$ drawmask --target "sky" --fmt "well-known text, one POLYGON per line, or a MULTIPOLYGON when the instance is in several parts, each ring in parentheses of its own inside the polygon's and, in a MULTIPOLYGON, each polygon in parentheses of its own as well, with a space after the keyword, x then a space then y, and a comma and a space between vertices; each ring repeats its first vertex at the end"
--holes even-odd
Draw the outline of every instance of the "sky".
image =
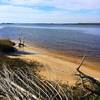
POLYGON ((0 23, 99 23, 100 21, 100 0, 0 0, 0 23))

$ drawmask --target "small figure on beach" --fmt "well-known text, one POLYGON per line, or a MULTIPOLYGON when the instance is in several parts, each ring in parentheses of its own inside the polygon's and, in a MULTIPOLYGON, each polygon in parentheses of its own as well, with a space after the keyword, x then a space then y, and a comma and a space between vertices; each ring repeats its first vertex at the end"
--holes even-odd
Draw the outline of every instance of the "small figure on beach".
POLYGON ((25 41, 23 39, 23 42, 21 38, 19 38, 19 40, 18 47, 21 48, 21 47, 25 47, 25 41))

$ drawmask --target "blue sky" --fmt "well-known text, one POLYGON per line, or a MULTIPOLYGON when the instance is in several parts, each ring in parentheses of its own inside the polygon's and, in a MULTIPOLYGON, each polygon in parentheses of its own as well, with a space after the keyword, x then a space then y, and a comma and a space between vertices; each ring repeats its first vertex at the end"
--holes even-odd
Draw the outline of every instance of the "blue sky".
POLYGON ((3 23, 9 22, 20 23, 60 23, 83 22, 100 22, 100 0, 0 0, 0 22, 3 23))

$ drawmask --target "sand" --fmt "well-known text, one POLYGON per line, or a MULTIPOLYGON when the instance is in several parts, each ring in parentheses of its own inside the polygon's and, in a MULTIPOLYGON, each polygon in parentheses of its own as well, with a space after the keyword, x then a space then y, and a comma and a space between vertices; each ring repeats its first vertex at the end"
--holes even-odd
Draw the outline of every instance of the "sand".
MULTIPOLYGON (((65 83, 69 82, 69 84, 74 84, 76 82, 77 78, 75 75, 75 73, 77 73, 76 69, 79 65, 79 63, 75 63, 70 61, 66 59, 61 59, 61 57, 57 57, 57 55, 57 54, 49 52, 48 51, 38 47, 34 46, 25 45, 27 46, 23 48, 20 48, 16 47, 20 53, 20 55, 18 56, 14 56, 12 57, 17 57, 27 61, 37 61, 44 65, 45 66, 41 69, 40 69, 39 73, 43 79, 47 79, 48 80, 60 82, 65 83), (55 54, 56 56, 54 56, 55 54)), ((100 79, 100 70, 96 69, 93 68, 89 66, 84 66, 84 64, 81 68, 82 71, 87 74, 94 77, 94 78, 99 79, 100 79)), ((80 60, 77 61, 81 62, 81 58, 80 60)), ((71 57, 70 58, 71 60, 71 57)))

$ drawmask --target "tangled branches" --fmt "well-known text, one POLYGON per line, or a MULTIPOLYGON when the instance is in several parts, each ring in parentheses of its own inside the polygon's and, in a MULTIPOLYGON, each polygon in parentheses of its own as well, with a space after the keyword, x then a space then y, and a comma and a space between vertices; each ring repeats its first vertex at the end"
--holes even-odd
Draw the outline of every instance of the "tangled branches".
POLYGON ((27 68, 29 73, 28 74, 26 70, 26 72, 20 69, 21 70, 12 71, 12 70, 7 68, 6 65, 3 65, 3 69, 4 70, 0 71, 0 88, 2 96, 6 96, 8 100, 65 100, 63 99, 68 100, 68 99, 64 92, 60 86, 59 84, 54 84, 53 82, 45 81, 41 80, 40 78, 35 75, 33 75, 33 74, 29 68, 27 68))
POLYGON ((6 100, 99 100, 100 98, 100 82, 94 78, 83 73, 80 69, 84 61, 85 57, 84 56, 80 64, 77 69, 78 75, 77 73, 78 78, 79 76, 81 80, 82 81, 76 82, 75 86, 71 86, 68 84, 63 84, 63 85, 56 81, 57 82, 53 82, 41 79, 32 69, 35 71, 36 68, 39 64, 35 62, 29 64, 26 62, 20 60, 10 59, 5 59, 6 64, 1 64, 2 68, 0 69, 0 100, 5 100, 1 98, 6 98, 6 100))
POLYGON ((87 97, 91 95, 96 95, 98 98, 100 95, 100 81, 96 80, 95 78, 88 75, 82 72, 80 69, 85 59, 85 55, 82 59, 81 63, 80 64, 77 69, 78 73, 77 76, 79 76, 81 80, 81 85, 83 85, 84 89, 86 89, 88 91, 86 95, 82 97, 86 97, 87 95, 87 97))

